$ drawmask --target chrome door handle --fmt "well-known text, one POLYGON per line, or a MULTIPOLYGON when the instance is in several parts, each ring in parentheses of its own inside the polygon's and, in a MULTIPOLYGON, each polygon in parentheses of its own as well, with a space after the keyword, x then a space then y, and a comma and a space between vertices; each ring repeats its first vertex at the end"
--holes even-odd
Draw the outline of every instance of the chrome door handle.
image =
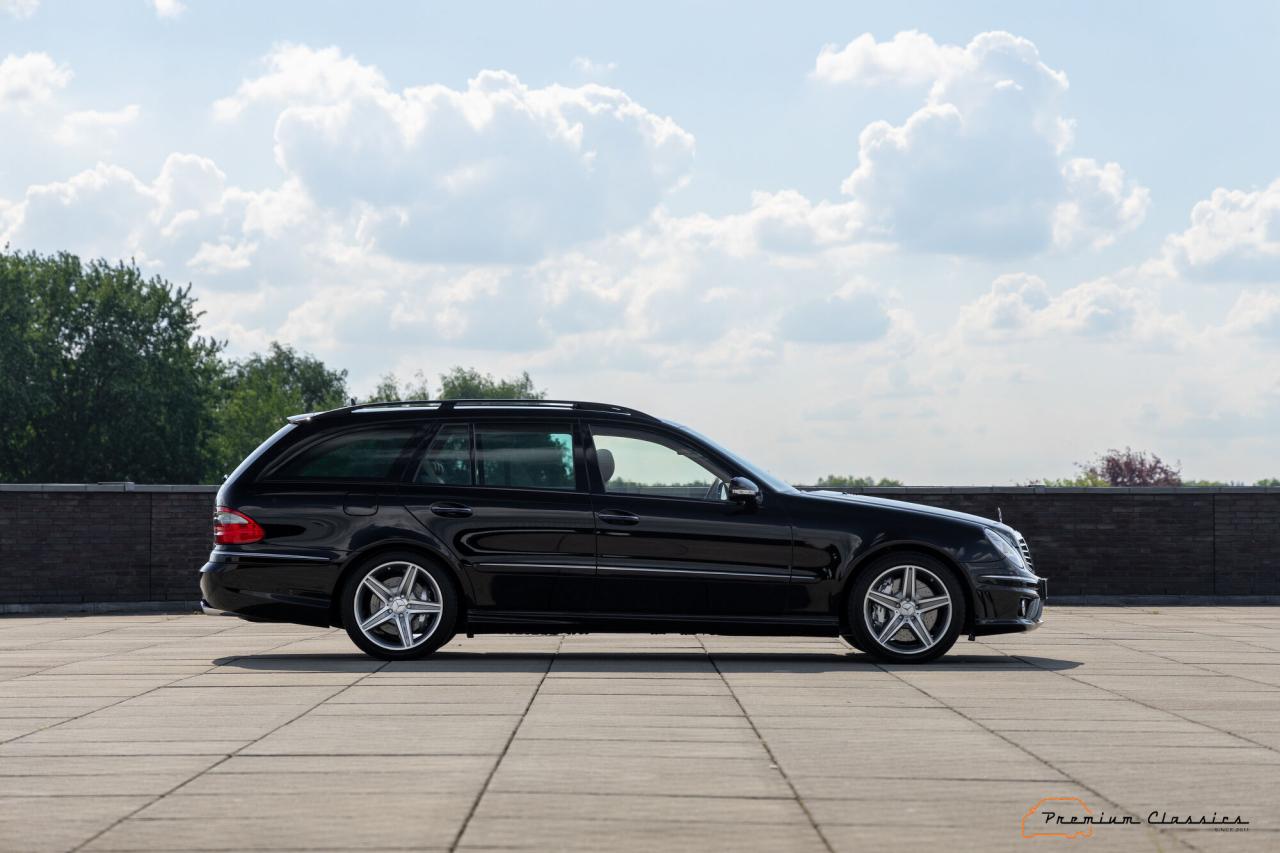
POLYGON ((638 515, 629 512, 608 510, 599 512, 596 515, 597 519, 604 523, 619 525, 635 525, 639 523, 640 519, 638 515))
POLYGON ((464 518, 469 517, 473 514, 473 510, 468 506, 462 504, 450 502, 438 502, 430 505, 430 510, 438 516, 452 518, 464 518))

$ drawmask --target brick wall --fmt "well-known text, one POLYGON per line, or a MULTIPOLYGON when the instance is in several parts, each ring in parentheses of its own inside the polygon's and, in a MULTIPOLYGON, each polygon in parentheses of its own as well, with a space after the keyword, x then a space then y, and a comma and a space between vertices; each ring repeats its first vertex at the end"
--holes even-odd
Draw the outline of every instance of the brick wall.
MULTIPOLYGON (((952 488, 908 487, 839 490, 868 493, 994 517, 998 514, 1028 537, 1038 571, 1050 578, 1054 596, 1105 595, 1280 595, 1280 488, 1142 489, 952 488)), ((75 604, 90 602, 188 601, 198 598, 196 572, 211 548, 210 518, 216 487, 104 485, 0 485, 0 605, 75 604)))
POLYGON ((958 510, 993 518, 998 516, 1027 536, 1038 573, 1050 578, 1051 595, 1201 595, 1280 595, 1280 488, 950 488, 902 487, 835 490, 852 493, 864 493, 958 510))
POLYGON ((197 570, 204 563, 211 546, 211 515, 216 487, 127 485, 0 485, 0 606, 20 604, 76 604, 90 602, 194 601, 199 598, 197 570))

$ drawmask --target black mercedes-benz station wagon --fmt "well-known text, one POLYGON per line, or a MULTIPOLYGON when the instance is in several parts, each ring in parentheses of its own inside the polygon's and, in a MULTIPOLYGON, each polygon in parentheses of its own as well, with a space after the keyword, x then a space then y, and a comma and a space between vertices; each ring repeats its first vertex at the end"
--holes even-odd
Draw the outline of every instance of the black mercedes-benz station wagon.
POLYGON ((991 519, 892 500, 794 489, 688 428, 629 409, 585 402, 460 400, 364 405, 293 417, 230 475, 217 495, 213 550, 200 575, 205 612, 343 628, 366 654, 390 660, 426 656, 459 633, 665 632, 837 636, 879 660, 924 662, 945 653, 959 637, 1030 630, 1041 623, 1047 583, 1034 573, 1026 540, 1015 530, 991 519))

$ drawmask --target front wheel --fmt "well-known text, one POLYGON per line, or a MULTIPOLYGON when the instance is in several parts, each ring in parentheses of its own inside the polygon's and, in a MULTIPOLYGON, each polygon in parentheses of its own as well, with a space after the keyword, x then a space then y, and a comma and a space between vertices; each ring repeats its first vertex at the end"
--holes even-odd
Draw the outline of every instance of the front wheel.
POLYGON ((370 656, 385 660, 404 660, 424 657, 449 641, 453 635, 459 607, 459 596, 451 577, 445 570, 411 552, 399 552, 380 555, 364 563, 349 575, 340 594, 343 624, 352 641, 370 656))
POLYGON ((847 616, 851 634, 849 643, 880 660, 896 663, 918 663, 936 659, 952 647, 965 620, 965 603, 962 589, 953 573, 937 559, 921 554, 894 554, 878 560, 861 572, 850 591, 847 616))

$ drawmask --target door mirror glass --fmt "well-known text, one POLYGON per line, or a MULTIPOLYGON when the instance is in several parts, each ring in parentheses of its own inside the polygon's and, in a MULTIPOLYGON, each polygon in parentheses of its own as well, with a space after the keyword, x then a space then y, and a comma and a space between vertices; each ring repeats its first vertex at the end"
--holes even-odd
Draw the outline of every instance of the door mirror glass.
POLYGON ((740 476, 736 476, 731 478, 728 484, 729 499, 735 502, 759 505, 762 494, 760 488, 755 482, 748 478, 740 476))

